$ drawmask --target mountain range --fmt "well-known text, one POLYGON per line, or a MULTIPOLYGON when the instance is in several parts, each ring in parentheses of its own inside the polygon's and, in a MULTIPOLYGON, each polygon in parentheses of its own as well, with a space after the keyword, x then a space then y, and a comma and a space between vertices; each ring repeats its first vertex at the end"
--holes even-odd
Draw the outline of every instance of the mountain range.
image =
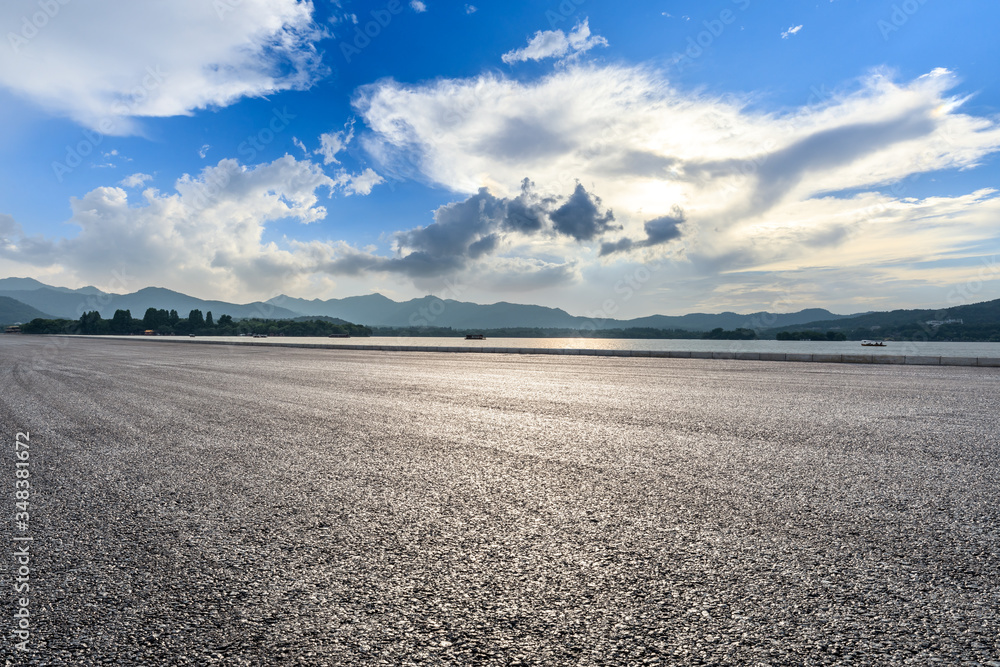
POLYGON ((992 324, 1000 321, 1000 300, 952 307, 942 310, 921 309, 841 315, 819 308, 806 309, 793 313, 695 313, 679 316, 655 315, 627 320, 590 318, 572 315, 561 309, 534 305, 506 303, 478 304, 429 296, 398 302, 379 294, 322 300, 309 300, 281 295, 264 302, 236 304, 215 300, 203 300, 164 288, 148 287, 129 294, 109 294, 91 286, 75 289, 50 286, 30 278, 0 278, 0 324, 28 321, 37 317, 78 318, 83 311, 98 310, 103 318, 110 318, 118 308, 130 310, 133 316, 141 318, 147 308, 175 310, 184 318, 192 308, 218 317, 226 313, 237 319, 253 318, 292 319, 307 316, 321 316, 368 326, 399 327, 428 326, 462 329, 490 329, 511 327, 589 329, 645 328, 708 331, 719 327, 729 330, 742 327, 758 330, 788 331, 797 329, 840 330, 893 326, 938 319, 961 318, 968 324, 992 324))
POLYGON ((0 295, 16 300, 52 317, 76 319, 84 312, 97 310, 105 318, 111 318, 117 309, 130 310, 134 317, 141 318, 147 308, 175 310, 184 318, 192 309, 200 309, 203 314, 211 311, 216 318, 226 313, 237 319, 254 318, 290 319, 307 313, 294 312, 262 302, 235 304, 222 301, 200 299, 167 289, 155 287, 148 287, 129 294, 111 294, 90 286, 77 289, 50 286, 30 278, 0 278, 0 295))
MULTIPOLYGON (((846 317, 821 309, 810 309, 788 314, 757 313, 741 314, 730 312, 715 314, 697 313, 680 316, 657 315, 627 320, 590 318, 571 315, 562 309, 533 305, 502 302, 486 305, 427 296, 399 303, 379 294, 324 300, 309 300, 280 295, 267 301, 242 304, 200 299, 164 288, 148 287, 129 294, 110 294, 91 286, 75 289, 51 286, 30 278, 0 278, 0 296, 15 300, 48 316, 75 319, 83 312, 96 310, 105 318, 111 318, 117 309, 129 309, 134 317, 141 317, 147 308, 177 310, 182 317, 192 310, 211 311, 216 318, 226 313, 237 319, 252 318, 290 319, 303 316, 324 316, 364 325, 393 327, 434 326, 461 329, 517 327, 543 328, 598 329, 640 327, 705 331, 717 328, 792 326, 805 322, 846 317)), ((0 311, 0 321, 26 321, 25 316, 0 311)))
POLYGON ((450 327, 457 329, 490 329, 510 327, 596 329, 644 327, 663 329, 681 329, 695 331, 707 331, 715 328, 734 329, 738 327, 756 328, 791 325, 822 319, 837 319, 843 317, 822 309, 810 309, 788 314, 755 313, 741 314, 730 312, 715 314, 696 313, 680 316, 656 315, 632 319, 596 319, 571 315, 562 309, 504 302, 486 305, 427 296, 403 302, 396 302, 380 294, 324 300, 307 300, 281 295, 267 302, 273 305, 306 314, 321 314, 371 326, 401 327, 420 326, 450 327))

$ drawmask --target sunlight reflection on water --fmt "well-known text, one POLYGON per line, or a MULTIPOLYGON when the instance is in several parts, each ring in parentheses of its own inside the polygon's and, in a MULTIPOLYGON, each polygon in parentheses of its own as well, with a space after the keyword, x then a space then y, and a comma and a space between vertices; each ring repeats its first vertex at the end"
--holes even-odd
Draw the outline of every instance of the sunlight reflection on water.
MULTIPOLYGON (((1000 343, 924 342, 890 341, 883 347, 862 347, 859 341, 787 341, 765 340, 737 341, 693 339, 618 339, 582 338, 490 338, 486 340, 466 340, 460 337, 373 337, 336 338, 318 337, 273 337, 261 339, 246 337, 200 337, 204 339, 224 341, 267 343, 289 342, 331 345, 386 345, 393 346, 590 349, 615 349, 661 351, 756 352, 822 354, 862 354, 991 357, 1000 357, 1000 343)), ((188 337, 165 336, 153 338, 161 340, 180 339, 189 341, 188 337)))

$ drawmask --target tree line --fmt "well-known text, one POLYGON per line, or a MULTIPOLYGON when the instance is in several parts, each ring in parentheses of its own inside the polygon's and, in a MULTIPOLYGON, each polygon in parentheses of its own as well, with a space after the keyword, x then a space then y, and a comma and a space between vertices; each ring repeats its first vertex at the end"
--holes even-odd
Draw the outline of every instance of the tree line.
POLYGON ((749 340, 757 338, 757 333, 749 329, 739 329, 728 331, 721 328, 708 332, 642 327, 603 329, 543 328, 533 327, 512 327, 488 329, 457 329, 449 327, 381 327, 373 327, 373 335, 378 336, 405 337, 459 337, 471 334, 482 334, 489 338, 569 338, 636 339, 698 339, 749 340))
POLYGON ((783 331, 776 334, 776 340, 856 341, 875 338, 899 341, 973 342, 1000 342, 1000 323, 992 324, 948 324, 937 326, 930 326, 921 321, 901 325, 861 327, 837 331, 783 331))
POLYGON ((141 319, 132 317, 130 310, 117 309, 112 319, 103 319, 98 311, 83 312, 79 320, 59 319, 35 319, 21 327, 22 333, 47 334, 124 335, 140 335, 148 333, 163 335, 233 336, 258 334, 280 336, 327 336, 334 334, 357 336, 369 336, 372 332, 369 327, 348 323, 337 323, 321 320, 289 320, 251 319, 235 320, 228 314, 221 315, 216 321, 211 311, 204 314, 200 309, 192 309, 186 318, 181 318, 176 310, 148 308, 141 319))
POLYGON ((897 340, 976 341, 1000 342, 1000 324, 947 324, 936 327, 915 323, 877 328, 861 327, 843 331, 802 331, 760 332, 750 329, 725 330, 720 327, 708 332, 650 328, 586 329, 515 327, 487 329, 457 329, 449 327, 375 327, 332 321, 328 318, 284 320, 262 319, 255 318, 236 320, 226 313, 216 319, 211 311, 191 310, 186 318, 181 318, 176 310, 148 308, 141 319, 132 317, 130 310, 117 310, 111 319, 103 319, 98 311, 85 312, 78 320, 62 319, 35 319, 20 327, 23 333, 52 334, 138 335, 148 331, 162 335, 234 336, 238 335, 301 336, 325 337, 334 334, 355 336, 450 337, 478 334, 493 338, 597 338, 749 340, 774 337, 779 340, 843 341, 877 337, 897 340))
POLYGON ((833 331, 822 332, 807 330, 806 331, 784 332, 780 332, 776 334, 776 340, 787 341, 800 341, 804 340, 813 341, 846 341, 847 337, 846 333, 833 331))
POLYGON ((1000 342, 1000 323, 970 324, 947 324, 935 327, 929 326, 921 321, 909 324, 883 327, 877 329, 867 328, 859 328, 847 331, 847 337, 852 340, 877 337, 882 338, 891 338, 898 341, 972 342, 1000 342))

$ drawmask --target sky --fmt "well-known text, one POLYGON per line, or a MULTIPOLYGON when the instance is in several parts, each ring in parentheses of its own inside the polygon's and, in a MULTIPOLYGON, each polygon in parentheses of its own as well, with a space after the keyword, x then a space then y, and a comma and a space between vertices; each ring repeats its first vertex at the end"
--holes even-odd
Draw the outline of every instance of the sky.
POLYGON ((964 304, 1000 298, 1000 41, 1000 3, 993 1, 895 0, 673 0, 516 2, 220 0, 6 0, 0 11, 0 277, 30 277, 67 288, 91 285, 121 294, 156 285, 200 297, 242 302, 285 295, 326 299, 379 292, 398 301, 429 294, 462 301, 536 303, 591 317, 824 308, 840 313, 964 304))

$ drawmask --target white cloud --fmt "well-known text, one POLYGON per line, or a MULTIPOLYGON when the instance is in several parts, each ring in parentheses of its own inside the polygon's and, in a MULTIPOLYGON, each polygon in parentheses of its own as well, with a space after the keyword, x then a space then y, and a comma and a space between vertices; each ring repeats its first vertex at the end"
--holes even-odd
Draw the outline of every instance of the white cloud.
POLYGON ((791 36, 797 34, 803 27, 803 25, 799 25, 797 26, 792 26, 787 30, 782 32, 781 35, 782 39, 786 39, 791 36))
POLYGON ((502 55, 502 61, 509 64, 531 60, 540 60, 549 58, 580 54, 585 52, 596 46, 608 46, 606 38, 597 35, 591 36, 588 20, 584 19, 583 23, 579 23, 567 34, 561 30, 539 31, 530 39, 526 47, 508 52, 502 55))
MULTIPOLYGON (((246 300, 271 297, 281 290, 309 289, 314 283, 331 286, 323 275, 334 260, 347 256, 363 256, 376 263, 386 261, 340 242, 302 242, 287 238, 281 242, 263 241, 266 225, 278 221, 295 220, 301 223, 319 223, 327 217, 327 209, 319 204, 318 192, 325 190, 365 196, 384 179, 369 168, 357 174, 342 172, 331 179, 316 163, 287 156, 250 168, 231 158, 176 180, 172 193, 149 187, 138 196, 119 187, 99 187, 70 202, 72 213, 69 223, 80 228, 75 236, 54 239, 28 235, 11 216, 0 214, 0 257, 4 267, 32 267, 32 275, 59 275, 64 283, 107 285, 114 280, 112 272, 138 278, 143 284, 129 284, 131 290, 150 285, 167 286, 187 293, 246 300)), ((119 184, 127 189, 140 186, 152 177, 137 172, 119 184)))
POLYGON ((635 67, 573 67, 529 83, 487 74, 473 79, 440 80, 423 85, 404 85, 388 80, 361 88, 354 103, 374 134, 363 145, 390 170, 415 164, 425 179, 469 195, 485 184, 505 195, 517 189, 525 176, 556 190, 569 190, 577 179, 602 185, 617 207, 665 212, 678 200, 693 201, 706 192, 706 204, 725 211, 737 204, 762 206, 788 194, 807 197, 816 193, 888 183, 916 172, 976 165, 979 159, 1000 147, 1000 130, 993 121, 959 113, 962 100, 944 95, 956 82, 947 70, 936 70, 904 85, 896 83, 884 73, 873 73, 853 94, 832 95, 826 103, 778 115, 744 110, 741 102, 678 92, 655 72, 635 67), (759 171, 775 175, 775 183, 760 183, 759 171))
MULTIPOLYGON (((137 130, 134 118, 185 115, 199 108, 228 105, 244 97, 266 95, 282 90, 308 87, 322 69, 318 54, 311 45, 322 35, 312 22, 312 3, 292 0, 243 0, 239 2, 205 2, 201 0, 177 0, 155 3, 103 2, 59 3, 58 12, 26 40, 14 30, 7 35, 6 55, 0 61, 0 85, 56 114, 62 114, 106 134, 126 135, 137 130)), ((0 24, 21 27, 23 17, 39 12, 35 0, 13 0, 0 4, 0 24)))
POLYGON ((354 135, 354 120, 352 119, 345 124, 345 129, 341 131, 325 133, 320 136, 321 145, 317 152, 324 157, 324 164, 340 164, 336 157, 340 152, 344 150, 353 139, 354 135))
POLYGON ((411 0, 410 5, 413 10, 418 13, 422 13, 427 11, 427 7, 425 3, 420 0, 411 0))
POLYGON ((372 169, 367 168, 359 174, 349 174, 345 171, 340 172, 335 179, 336 184, 341 186, 348 195, 355 194, 362 195, 366 195, 370 194, 374 186, 385 182, 383 178, 372 169))
MULTIPOLYGON (((832 95, 822 103, 774 114, 758 111, 740 101, 678 91, 655 71, 633 67, 571 67, 532 82, 494 75, 408 86, 387 80, 362 88, 354 103, 372 132, 361 143, 388 177, 410 176, 470 196, 487 186, 496 197, 513 197, 525 176, 536 182, 541 193, 566 194, 580 181, 613 212, 622 232, 607 231, 581 243, 566 238, 534 236, 503 249, 504 256, 563 263, 578 262, 577 272, 592 285, 615 266, 661 258, 669 260, 656 289, 669 290, 672 280, 706 281, 706 292, 694 298, 707 299, 734 274, 766 270, 772 279, 792 271, 811 275, 821 286, 820 268, 838 264, 841 257, 891 255, 898 248, 897 264, 943 261, 948 257, 970 260, 996 237, 984 212, 997 209, 996 194, 914 201, 904 193, 880 194, 893 184, 911 184, 915 176, 945 169, 971 169, 1000 148, 1000 128, 994 120, 961 113, 964 99, 947 94, 957 81, 941 68, 909 82, 898 82, 882 71, 860 80, 853 91, 832 95), (875 205, 899 212, 893 216, 873 215, 875 205), (952 230, 962 227, 962 241, 947 241, 952 230), (616 251, 597 257, 604 244, 612 244, 616 251), (948 216, 927 213, 951 206, 948 216), (892 236, 909 239, 893 249, 892 236)), ((903 269, 878 268, 860 261, 851 264, 860 275, 886 277, 903 269)), ((859 281, 843 298, 864 297, 863 281, 859 281)), ((914 273, 899 284, 914 285, 914 273)))
POLYGON ((312 265, 306 256, 261 239, 266 223, 290 218, 307 224, 325 219, 326 209, 317 204, 316 189, 336 186, 315 164, 287 156, 251 169, 233 160, 224 160, 194 176, 186 175, 176 181, 174 193, 162 193, 150 187, 136 200, 117 187, 100 187, 71 202, 72 215, 70 222, 80 228, 75 237, 59 239, 27 238, 15 223, 8 221, 7 229, 0 228, 0 256, 53 270, 58 266, 82 283, 108 284, 112 271, 141 277, 143 285, 167 285, 191 293, 204 293, 206 285, 231 298, 271 292, 273 281, 289 271, 292 276, 312 265))
POLYGON ((142 186, 147 181, 152 180, 152 176, 147 174, 137 172, 125 178, 119 183, 122 187, 131 188, 142 186))
POLYGON ((475 6, 470 4, 466 4, 465 7, 466 14, 472 14, 474 13, 479 9, 475 6))
POLYGON ((207 154, 211 147, 209 144, 205 144, 199 149, 198 153, 199 157, 203 159, 206 158, 207 154))
POLYGON ((296 137, 293 136, 292 140, 293 144, 302 151, 305 157, 310 156, 310 152, 306 147, 303 142, 296 137))

